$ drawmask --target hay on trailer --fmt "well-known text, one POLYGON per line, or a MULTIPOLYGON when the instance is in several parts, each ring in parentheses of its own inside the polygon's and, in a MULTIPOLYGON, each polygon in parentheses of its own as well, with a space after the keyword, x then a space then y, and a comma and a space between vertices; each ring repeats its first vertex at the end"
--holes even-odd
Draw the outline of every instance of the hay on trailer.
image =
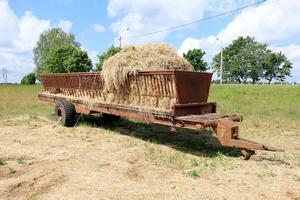
POLYGON ((122 91, 129 74, 137 74, 139 70, 157 70, 170 69, 193 70, 192 65, 186 60, 178 55, 175 49, 173 49, 170 45, 164 44, 148 44, 143 46, 138 47, 134 46, 130 46, 124 47, 121 51, 110 58, 104 62, 103 66, 102 75, 104 79, 105 85, 105 89, 110 92, 122 91))
MULTIPOLYGON (((139 71, 144 70, 150 71, 170 69, 191 70, 193 69, 191 64, 186 60, 178 55, 175 49, 173 49, 170 45, 164 44, 148 44, 143 46, 129 46, 125 47, 119 52, 104 62, 101 74, 104 79, 104 93, 107 93, 105 100, 106 102, 113 103, 152 108, 164 110, 169 110, 176 100, 175 98, 157 97, 153 89, 143 82, 138 83, 134 81, 129 82, 128 77, 131 75, 137 75, 139 71)), ((167 85, 171 85, 171 80, 164 79, 167 85)))

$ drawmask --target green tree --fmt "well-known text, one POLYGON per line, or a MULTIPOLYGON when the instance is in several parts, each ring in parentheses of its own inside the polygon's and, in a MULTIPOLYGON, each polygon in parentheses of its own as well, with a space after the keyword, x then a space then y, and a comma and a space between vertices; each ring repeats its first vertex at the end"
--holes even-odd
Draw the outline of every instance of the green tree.
POLYGON ((183 56, 186 59, 190 62, 193 67, 195 71, 206 71, 208 68, 208 63, 203 60, 203 56, 207 53, 206 52, 200 49, 192 49, 187 52, 187 54, 184 53, 183 56))
POLYGON ((99 62, 96 65, 96 69, 97 71, 101 71, 103 66, 104 61, 106 60, 117 53, 121 51, 121 49, 122 48, 118 47, 111 46, 108 50, 100 55, 98 55, 99 62))
POLYGON ((263 65, 264 70, 263 75, 263 76, 268 82, 269 85, 272 81, 272 80, 276 80, 281 82, 285 81, 286 77, 291 75, 292 64, 291 62, 287 60, 286 56, 280 52, 278 53, 270 52, 267 57, 263 65))
POLYGON ((35 73, 31 72, 33 73, 30 73, 24 76, 21 81, 21 84, 28 85, 34 85, 36 82, 36 78, 35 73))
POLYGON ((45 61, 52 50, 53 49, 59 47, 63 45, 69 45, 75 47, 80 47, 79 43, 75 41, 75 37, 73 34, 69 34, 65 32, 60 28, 53 28, 46 31, 41 34, 36 46, 33 51, 34 55, 33 60, 36 66, 35 73, 36 73, 36 77, 40 80, 40 75, 44 73, 48 73, 50 72, 48 68, 44 65, 45 61))
POLYGON ((61 45, 63 46, 56 47, 53 49, 47 57, 43 65, 50 73, 55 73, 76 72, 87 72, 91 70, 92 68, 92 62, 90 58, 88 56, 87 52, 82 50, 78 47, 76 47, 68 45, 61 45))
MULTIPOLYGON (((270 50, 268 50, 266 44, 261 44, 255 41, 254 38, 248 37, 239 37, 235 40, 227 47, 223 51, 223 80, 226 82, 231 82, 246 83, 250 79, 253 84, 257 83, 263 76, 263 65, 268 54, 269 54, 270 50)), ((220 76, 220 61, 221 53, 219 53, 213 57, 213 68, 220 76)))

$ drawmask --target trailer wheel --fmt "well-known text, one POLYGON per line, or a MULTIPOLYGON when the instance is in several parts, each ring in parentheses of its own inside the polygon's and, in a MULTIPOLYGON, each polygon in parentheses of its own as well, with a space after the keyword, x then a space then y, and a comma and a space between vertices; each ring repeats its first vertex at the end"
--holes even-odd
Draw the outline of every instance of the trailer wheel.
POLYGON ((104 121, 110 122, 111 121, 116 121, 120 120, 120 116, 113 115, 105 113, 102 113, 102 114, 104 121))
POLYGON ((74 126, 75 122, 75 114, 76 114, 74 105, 68 101, 66 100, 58 100, 55 106, 55 114, 56 120, 64 126, 69 127, 70 127, 74 126))

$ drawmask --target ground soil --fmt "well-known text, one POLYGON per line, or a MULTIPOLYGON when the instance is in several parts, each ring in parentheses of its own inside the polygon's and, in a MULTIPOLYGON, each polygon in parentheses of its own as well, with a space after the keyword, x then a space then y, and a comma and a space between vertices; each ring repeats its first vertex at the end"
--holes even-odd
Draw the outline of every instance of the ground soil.
MULTIPOLYGON (((300 178, 298 154, 300 149, 299 133, 286 132, 276 136, 273 140, 276 144, 287 148, 289 152, 276 154, 260 152, 256 160, 244 161, 241 156, 228 155, 210 156, 218 153, 213 151, 206 155, 205 150, 199 152, 180 147, 174 143, 150 141, 154 134, 161 134, 165 137, 177 137, 168 134, 167 129, 158 127, 128 122, 118 129, 88 125, 81 125, 75 128, 63 128, 47 117, 39 117, 21 116, 0 122, 0 156, 5 162, 0 168, 0 199, 190 199, 300 199, 300 178), (195 163, 197 159, 204 162, 195 163), (142 136, 147 133, 151 136, 142 136)), ((201 136, 190 135, 184 136, 179 131, 178 142, 185 143, 185 136, 200 140, 201 136)), ((214 141, 207 139, 207 143, 214 141)))

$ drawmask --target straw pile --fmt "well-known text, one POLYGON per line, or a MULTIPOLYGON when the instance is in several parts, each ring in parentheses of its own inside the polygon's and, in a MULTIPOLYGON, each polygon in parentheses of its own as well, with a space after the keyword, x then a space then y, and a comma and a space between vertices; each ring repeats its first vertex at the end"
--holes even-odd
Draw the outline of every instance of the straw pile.
POLYGON ((168 110, 175 100, 173 99, 159 99, 159 105, 155 104, 156 100, 154 97, 145 98, 141 98, 140 93, 148 93, 150 88, 146 85, 140 84, 141 85, 132 84, 129 86, 125 84, 129 75, 136 75, 141 70, 156 70, 171 69, 192 70, 192 65, 186 60, 178 55, 175 50, 170 45, 164 44, 149 44, 137 47, 135 46, 129 46, 125 47, 119 52, 104 62, 103 69, 101 73, 105 83, 104 90, 107 94, 106 101, 112 103, 125 104, 129 105, 154 107, 168 110))
POLYGON ((140 47, 130 46, 124 47, 121 51, 110 58, 104 62, 103 66, 102 75, 105 81, 105 88, 112 92, 122 90, 126 80, 129 74, 136 74, 140 70, 151 70, 174 69, 191 70, 193 69, 191 65, 188 61, 183 58, 181 58, 171 46, 166 44, 148 44, 140 47))

